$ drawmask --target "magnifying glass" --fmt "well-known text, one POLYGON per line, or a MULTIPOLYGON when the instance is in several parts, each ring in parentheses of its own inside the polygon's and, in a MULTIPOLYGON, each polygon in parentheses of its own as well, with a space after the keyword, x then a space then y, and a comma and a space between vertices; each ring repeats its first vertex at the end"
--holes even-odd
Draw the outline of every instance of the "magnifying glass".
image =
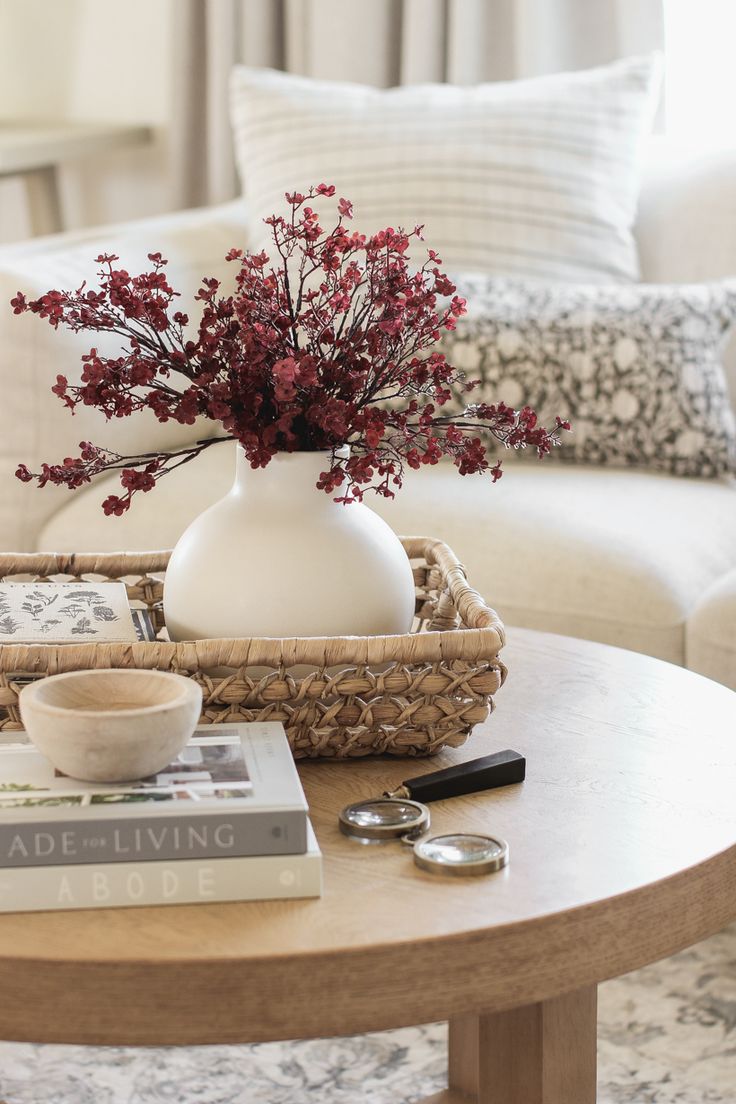
POLYGON ((431 873, 462 877, 482 875, 495 872, 507 865, 509 858, 509 847, 505 840, 483 834, 455 833, 420 840, 414 844, 414 862, 420 868, 431 873))
POLYGON ((364 842, 383 841, 394 839, 413 840, 426 832, 430 824, 430 813, 426 805, 420 802, 388 795, 380 798, 364 800, 346 806, 339 814, 340 829, 346 835, 364 842))
POLYGON ((431 820, 427 804, 434 801, 509 785, 525 780, 526 759, 514 750, 507 750, 404 781, 398 788, 379 797, 353 803, 345 807, 339 815, 339 827, 345 835, 365 843, 398 839, 414 847, 414 860, 417 865, 430 872, 469 876, 496 871, 508 862, 509 849, 505 841, 481 834, 458 833, 425 839, 431 820))

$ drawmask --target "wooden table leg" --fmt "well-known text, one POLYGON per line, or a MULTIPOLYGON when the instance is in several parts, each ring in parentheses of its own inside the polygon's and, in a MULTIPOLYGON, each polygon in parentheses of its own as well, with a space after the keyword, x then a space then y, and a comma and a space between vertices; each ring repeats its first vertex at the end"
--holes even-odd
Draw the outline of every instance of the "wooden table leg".
POLYGON ((60 232, 63 228, 63 223, 57 170, 53 165, 24 172, 24 176, 32 234, 36 236, 60 232))
POLYGON ((424 1100, 420 1104, 596 1104, 597 988, 591 987, 540 1003, 502 1013, 464 1016, 451 1020, 449 1027, 449 1089, 424 1100))

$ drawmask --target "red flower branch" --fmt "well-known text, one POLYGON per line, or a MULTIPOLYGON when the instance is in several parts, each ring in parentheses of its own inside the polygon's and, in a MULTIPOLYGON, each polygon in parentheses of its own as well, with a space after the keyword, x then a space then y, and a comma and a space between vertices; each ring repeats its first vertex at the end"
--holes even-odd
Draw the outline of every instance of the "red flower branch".
POLYGON ((408 233, 389 228, 369 237, 348 229, 353 204, 339 197, 337 225, 325 232, 310 202, 333 198, 336 188, 323 184, 304 193, 286 193, 291 215, 268 218, 274 249, 273 265, 266 254, 231 250, 226 259, 239 264, 233 295, 221 295, 218 280, 205 278, 196 298, 203 306, 196 330, 190 330, 188 316, 174 307, 177 295, 165 277, 166 262, 159 253, 148 254, 152 269, 134 277, 118 266, 116 255, 100 255, 99 290, 52 291, 30 302, 20 291, 11 303, 16 313, 33 312, 57 328, 119 335, 122 349, 120 356, 102 356, 95 347, 82 357, 83 371, 78 386, 59 375, 52 390, 73 413, 79 405, 96 407, 110 420, 148 409, 161 421, 193 425, 200 416, 219 424, 225 432, 176 451, 125 456, 83 441, 80 455, 32 472, 22 463, 15 474, 22 480, 79 487, 105 471, 120 470, 123 495, 111 495, 102 503, 105 514, 124 514, 134 493, 150 491, 161 477, 221 440, 238 440, 253 468, 264 467, 278 451, 328 451, 332 458, 317 487, 347 502, 361 497, 367 488, 392 498, 406 471, 450 457, 462 475, 486 471, 495 482, 502 466, 490 453, 494 440, 514 449, 533 447, 542 458, 570 425, 558 417, 551 431, 540 425, 531 408, 515 411, 503 404, 478 403, 454 413, 441 410, 458 393, 474 387, 432 347, 465 311, 465 303, 440 267, 441 259, 431 248, 422 267, 412 270, 407 253, 412 242, 421 239, 421 226, 408 233), (336 455, 343 445, 350 445, 350 457, 336 455))

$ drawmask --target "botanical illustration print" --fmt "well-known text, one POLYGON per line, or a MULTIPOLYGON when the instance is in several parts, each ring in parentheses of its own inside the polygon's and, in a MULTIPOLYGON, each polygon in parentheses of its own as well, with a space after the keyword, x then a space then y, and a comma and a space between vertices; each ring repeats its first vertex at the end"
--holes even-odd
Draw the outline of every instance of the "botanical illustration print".
POLYGON ((114 640, 135 639, 125 588, 122 583, 107 583, 95 588, 77 584, 31 583, 0 583, 0 642, 9 640, 51 642, 85 640, 114 640))
POLYGON ((713 477, 736 472, 736 429, 721 361, 724 343, 736 320, 736 281, 700 285, 580 286, 472 276, 458 279, 458 289, 468 302, 468 314, 441 343, 449 362, 483 383, 469 395, 469 401, 504 402, 513 407, 533 406, 543 423, 552 414, 571 420, 572 429, 552 455, 567 462, 643 467, 682 476, 713 477))
POLYGON ((13 618, 10 611, 10 606, 4 597, 0 597, 0 634, 11 636, 15 634, 20 627, 20 622, 13 618))
MULTIPOLYGON (((0 1043, 0 1099, 8 1104, 322 1104, 409 1104, 444 1087, 446 1064, 446 1026, 436 1024, 350 1038, 235 1046, 145 1049, 81 1047, 0 1043)), ((599 986, 599 1104, 736 1104, 736 925, 678 955, 599 986)))

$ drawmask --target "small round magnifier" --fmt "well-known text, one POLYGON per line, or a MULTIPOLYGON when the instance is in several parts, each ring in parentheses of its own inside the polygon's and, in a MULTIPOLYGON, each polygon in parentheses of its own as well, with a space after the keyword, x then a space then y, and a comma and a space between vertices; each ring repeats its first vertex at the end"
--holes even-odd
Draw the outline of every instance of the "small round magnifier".
POLYGON ((415 838, 427 831, 430 823, 430 815, 428 807, 421 802, 402 798, 383 797, 375 799, 362 801, 348 805, 339 814, 340 829, 344 834, 362 841, 390 840, 400 838, 415 838))
POLYGON ((414 844, 414 861, 419 868, 434 874, 457 876, 476 876, 495 872, 507 865, 509 858, 509 848, 507 842, 502 839, 481 834, 457 833, 436 836, 428 839, 421 839, 414 844))

